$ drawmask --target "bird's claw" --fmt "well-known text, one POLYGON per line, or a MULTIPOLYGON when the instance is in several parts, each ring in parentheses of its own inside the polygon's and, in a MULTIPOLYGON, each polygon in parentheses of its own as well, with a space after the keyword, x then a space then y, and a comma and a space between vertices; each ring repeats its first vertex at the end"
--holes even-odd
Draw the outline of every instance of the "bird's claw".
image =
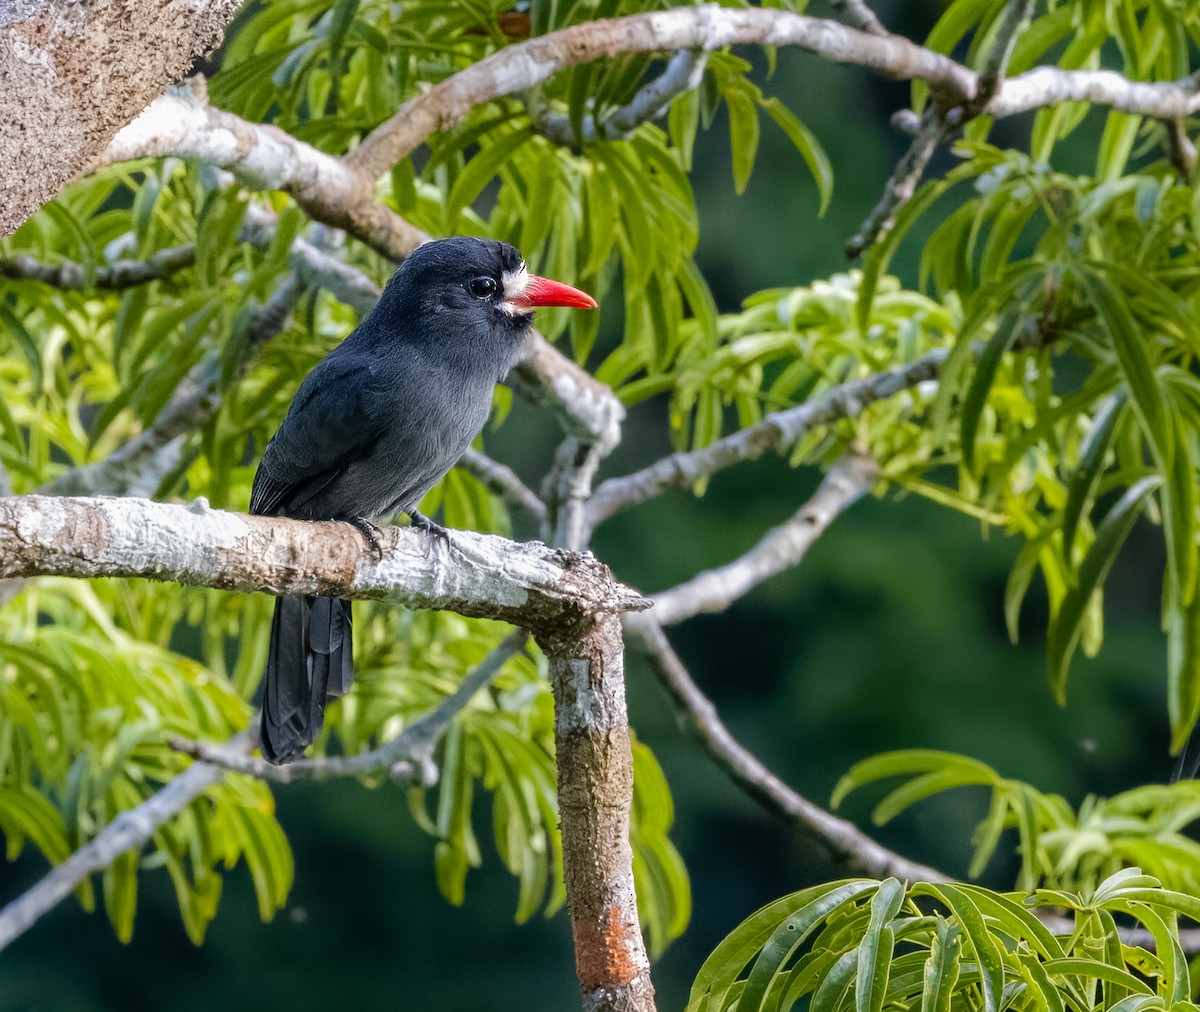
POLYGON ((356 517, 347 521, 357 529, 362 536, 368 549, 377 562, 383 558, 382 533, 379 528, 364 517, 356 517))
POLYGON ((410 526, 414 529, 419 530, 430 535, 435 539, 441 541, 449 547, 453 547, 449 530, 417 511, 409 511, 410 526))

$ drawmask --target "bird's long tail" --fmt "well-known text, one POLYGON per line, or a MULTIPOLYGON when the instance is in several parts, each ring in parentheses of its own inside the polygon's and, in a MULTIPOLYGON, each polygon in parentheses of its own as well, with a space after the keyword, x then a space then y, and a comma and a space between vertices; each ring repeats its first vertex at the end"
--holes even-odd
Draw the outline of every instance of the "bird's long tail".
POLYGON ((351 606, 349 601, 323 597, 278 597, 273 616, 262 706, 261 747, 263 756, 273 764, 287 763, 299 757, 321 732, 326 702, 348 692, 352 681, 351 606))

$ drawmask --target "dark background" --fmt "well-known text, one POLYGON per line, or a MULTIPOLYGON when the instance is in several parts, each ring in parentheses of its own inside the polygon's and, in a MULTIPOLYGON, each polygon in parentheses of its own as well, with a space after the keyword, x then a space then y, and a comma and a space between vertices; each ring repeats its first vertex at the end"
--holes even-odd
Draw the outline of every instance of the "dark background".
MULTIPOLYGON (((1019 543, 918 498, 861 501, 820 540, 802 566, 760 587, 724 615, 696 619, 672 631, 673 642, 735 734, 788 783, 820 803, 850 764, 887 748, 916 747, 961 751, 1077 803, 1088 793, 1106 794, 1166 777, 1165 645, 1158 629, 1162 559, 1157 531, 1138 529, 1107 582, 1105 646, 1096 660, 1076 660, 1066 709, 1053 704, 1044 672, 1044 600, 1036 583, 1024 608, 1021 645, 1010 646, 1002 620, 1003 587, 1019 543)), ((336 782, 278 789, 279 816, 296 854, 296 882, 288 908, 263 926, 243 867, 228 874, 221 908, 202 949, 187 941, 165 871, 143 875, 134 941, 117 943, 102 913, 84 914, 73 899, 64 903, 0 956, 0 1010, 155 1010, 373 1008, 547 1012, 579 1007, 566 916, 513 925, 517 891, 481 832, 486 863, 469 878, 466 906, 454 909, 435 891, 431 840, 412 825, 401 789, 336 782)), ((725 119, 698 140, 694 178, 702 226, 698 258, 724 311, 764 287, 805 283, 848 268, 842 250, 878 196, 906 140, 886 125, 891 112, 907 104, 907 88, 784 49, 766 92, 780 95, 817 134, 836 168, 835 198, 825 218, 817 219, 816 187, 785 137, 765 117, 758 163, 746 195, 733 194, 725 119)), ((724 935, 758 906, 792 890, 845 874, 816 845, 780 825, 739 792, 681 735, 648 669, 632 657, 628 669, 631 721, 663 764, 677 803, 675 839, 693 878, 692 925, 654 967, 661 1009, 680 1009, 698 965, 724 935)), ((820 475, 768 460, 736 467, 717 479, 703 499, 674 493, 608 522, 593 545, 624 580, 647 592, 659 590, 745 550, 812 492, 820 475)), ((980 794, 960 792, 927 803, 876 833, 887 845, 952 873, 965 874, 971 834, 987 800, 980 794)), ((518 404, 509 423, 488 438, 489 451, 534 480, 551 458, 554 435, 533 410, 518 404)), ((668 449, 660 408, 637 408, 605 475, 645 464, 668 449)), ((943 6, 931 1, 875 5, 891 28, 921 39, 943 6)), ((46 872, 45 861, 28 852, 16 864, 0 865, 0 900, 12 899, 46 872)), ((908 240, 892 268, 913 285, 920 236, 908 240)), ((1097 132, 1084 130, 1067 158, 1086 168, 1097 132)), ((1011 887, 1013 868, 998 857, 986 876, 990 885, 1011 887)), ((851 797, 845 813, 869 828, 869 798, 851 797)), ((1024 144, 1023 125, 1017 122, 1000 141, 1024 144)), ((488 814, 480 804, 475 825, 485 827, 488 814)))

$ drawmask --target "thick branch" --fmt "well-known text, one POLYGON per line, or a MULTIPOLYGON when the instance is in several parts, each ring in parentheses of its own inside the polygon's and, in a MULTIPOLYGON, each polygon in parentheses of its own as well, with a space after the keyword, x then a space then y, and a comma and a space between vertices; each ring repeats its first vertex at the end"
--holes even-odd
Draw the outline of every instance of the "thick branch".
POLYGON ((336 778, 386 775, 396 782, 429 786, 437 782, 438 772, 432 760, 433 751, 456 715, 465 708, 476 693, 492 681, 508 659, 522 650, 530 634, 524 629, 518 629, 501 642, 462 682, 457 689, 434 709, 403 730, 399 735, 375 749, 352 756, 333 756, 303 760, 280 766, 231 748, 177 739, 170 740, 171 747, 209 764, 285 785, 300 780, 323 780, 336 778))
POLYGON ((720 719, 714 705, 696 686, 651 612, 641 616, 628 616, 623 624, 627 633, 637 637, 646 650, 650 664, 688 731, 730 779, 773 814, 820 841, 831 854, 873 877, 895 876, 905 881, 947 882, 945 874, 908 859, 883 847, 846 820, 839 819, 792 790, 735 740, 720 719))
POLYGON ((769 531, 751 550, 726 565, 702 572, 684 583, 653 596, 653 617, 660 626, 670 625, 702 613, 714 613, 723 611, 754 587, 780 572, 799 564, 809 548, 838 516, 870 488, 875 470, 872 462, 862 457, 850 457, 831 468, 815 494, 787 521, 769 531))
POLYGON ((588 506, 588 520, 593 527, 616 513, 646 501, 672 486, 686 486, 740 461, 756 459, 768 451, 785 452, 801 437, 818 426, 856 417, 871 404, 938 376, 949 349, 939 348, 903 366, 842 384, 804 404, 787 410, 766 415, 759 423, 726 436, 701 449, 673 454, 642 470, 600 483, 588 506))
POLYGON ((345 160, 321 151, 270 125, 255 124, 208 105, 202 90, 180 87, 156 100, 135 120, 119 132, 91 168, 137 158, 168 155, 198 159, 232 171, 243 184, 255 189, 276 189, 290 193, 311 218, 347 230, 385 256, 401 260, 430 237, 375 199, 373 182, 345 160))
POLYGON ((159 827, 179 813, 225 775, 225 770, 203 763, 196 763, 140 805, 121 813, 89 842, 52 870, 32 888, 0 911, 0 950, 2 950, 70 894, 89 875, 103 870, 126 851, 144 845, 159 827))
POLYGON ((219 44, 224 28, 240 6, 240 0, 194 0, 184 3, 164 3, 159 0, 124 0, 120 3, 80 3, 73 0, 24 0, 0 4, 0 177, 0 236, 9 234, 64 185, 125 124, 170 83, 183 75, 195 58, 219 44))
POLYGON ((435 132, 450 128, 481 102, 533 88, 564 68, 623 53, 693 50, 709 51, 740 43, 801 47, 832 61, 857 64, 899 79, 919 78, 940 83, 966 99, 974 95, 977 75, 948 58, 896 36, 867 35, 838 23, 774 9, 729 9, 710 4, 587 22, 510 46, 467 68, 405 103, 347 157, 354 167, 372 179, 382 175, 435 132))
POLYGON ((212 509, 202 502, 189 507, 132 499, 90 499, 31 496, 0 499, 0 578, 51 575, 78 577, 137 577, 243 591, 380 599, 416 608, 447 609, 471 616, 487 616, 538 630, 568 627, 599 611, 617 613, 644 605, 635 593, 613 581, 606 567, 589 555, 556 551, 538 543, 518 544, 496 537, 455 530, 447 543, 411 528, 385 528, 381 533, 382 556, 376 560, 353 525, 334 522, 316 523, 230 513, 212 509))

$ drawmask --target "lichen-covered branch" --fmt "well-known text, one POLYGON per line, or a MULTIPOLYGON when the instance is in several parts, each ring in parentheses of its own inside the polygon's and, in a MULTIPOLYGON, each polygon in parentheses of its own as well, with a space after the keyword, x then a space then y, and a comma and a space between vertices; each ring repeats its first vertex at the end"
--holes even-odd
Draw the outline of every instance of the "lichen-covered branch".
POLYGON ((137 119, 119 131, 91 168, 138 158, 169 155, 198 159, 231 171, 244 185, 256 189, 273 189, 287 192, 315 220, 347 230, 385 256, 401 260, 429 237, 375 198, 373 182, 344 159, 323 152, 270 125, 253 123, 209 105, 198 80, 192 86, 175 88, 152 103, 137 119))
POLYGON ((874 478, 875 466, 867 458, 850 456, 832 467, 813 496, 788 520, 767 532, 753 548, 728 564, 701 572, 684 583, 652 596, 654 620, 661 626, 675 624, 698 614, 722 612, 760 583, 798 564, 811 546, 838 516, 868 491, 874 478))
POLYGON ((870 405, 939 375, 949 349, 939 348, 903 366, 842 384, 799 406, 766 415, 760 422, 724 437, 703 448, 675 453, 637 472, 601 482, 588 504, 588 520, 593 527, 616 513, 644 502, 671 487, 685 487, 736 463, 757 458, 769 451, 785 452, 801 437, 816 427, 857 416, 870 405))
POLYGON ((690 50, 711 51, 738 43, 768 46, 798 46, 834 62, 853 63, 901 79, 918 78, 939 83, 969 99, 974 93, 977 76, 951 59, 896 36, 869 35, 833 21, 767 8, 726 8, 709 4, 586 22, 507 47, 456 74, 407 102, 346 157, 350 164, 370 178, 378 178, 437 131, 450 128, 480 103, 536 87, 564 68, 623 53, 690 50))
POLYGON ((119 576, 163 580, 233 590, 378 599, 417 608, 452 610, 468 616, 484 616, 529 627, 535 634, 546 625, 556 628, 598 612, 617 613, 646 605, 638 595, 614 581, 607 568, 589 555, 554 550, 537 543, 517 544, 498 537, 453 530, 447 542, 412 528, 390 527, 380 531, 382 555, 376 559, 355 527, 339 522, 314 523, 217 511, 202 502, 189 507, 151 502, 147 500, 28 496, 0 499, 0 578, 52 575, 89 578, 119 576))
POLYGON ((73 0, 24 0, 0 4, 0 175, 0 236, 8 235, 56 193, 125 124, 170 83, 184 74, 194 59, 220 43, 224 29, 241 5, 241 0, 192 0, 186 3, 163 3, 159 0, 124 0, 120 3, 80 3, 73 0))

